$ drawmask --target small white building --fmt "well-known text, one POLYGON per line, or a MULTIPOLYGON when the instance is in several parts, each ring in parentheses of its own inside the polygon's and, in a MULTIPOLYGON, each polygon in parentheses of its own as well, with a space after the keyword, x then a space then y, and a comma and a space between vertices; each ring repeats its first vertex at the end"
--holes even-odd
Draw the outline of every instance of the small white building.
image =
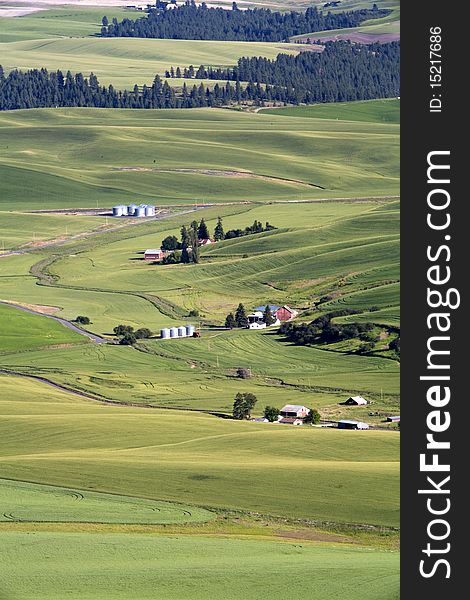
MULTIPOLYGON (((264 321, 264 313, 260 311, 256 311, 247 315, 248 325, 246 326, 250 329, 263 329, 267 327, 267 325, 264 321)), ((280 325, 279 319, 276 319, 274 323, 270 326, 280 325)))
POLYGON ((363 405, 367 405, 368 403, 369 402, 362 397, 360 396, 353 396, 355 397, 350 397, 343 403, 346 405, 356 406, 363 405))
POLYGON ((338 428, 341 429, 364 430, 365 430, 369 429, 369 425, 367 423, 348 420, 342 420, 338 422, 338 428))

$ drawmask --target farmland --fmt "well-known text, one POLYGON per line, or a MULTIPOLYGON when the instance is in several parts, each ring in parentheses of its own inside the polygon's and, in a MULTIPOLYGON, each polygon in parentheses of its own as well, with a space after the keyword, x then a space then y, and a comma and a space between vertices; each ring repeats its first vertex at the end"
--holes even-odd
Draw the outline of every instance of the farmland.
POLYGON ((111 590, 115 600, 179 599, 202 600, 212 597, 234 600, 266 594, 274 600, 306 600, 311 597, 311 588, 302 577, 286 582, 285 569, 307 572, 315 565, 315 599, 324 600, 346 593, 351 600, 373 599, 393 600, 397 597, 398 575, 398 556, 390 552, 361 550, 337 547, 327 548, 313 544, 289 544, 270 541, 230 540, 214 538, 205 539, 134 534, 39 533, 32 544, 27 533, 2 533, 3 547, 9 558, 9 566, 4 562, 0 568, 3 597, 11 599, 59 600, 75 594, 78 588, 86 599, 99 600, 111 590), (155 557, 158 557, 158 569, 155 569, 155 557), (47 570, 47 580, 41 576, 47 570))
MULTIPOLYGON (((398 594, 399 432, 383 424, 383 414, 400 414, 397 358, 289 344, 277 331, 223 330, 224 317, 242 301, 248 310, 266 302, 294 306, 305 323, 338 307, 361 311, 337 321, 366 321, 399 327, 398 218, 399 100, 251 112, 218 109, 164 110, 55 109, 0 112, 0 241, 4 256, 0 257, 0 298, 71 320, 82 314, 92 319, 87 328, 110 342, 97 344, 50 319, 1 304, 0 371, 1 545, 9 560, 0 565, 0 598, 51 600, 67 597, 178 600, 274 598, 294 600, 311 598, 313 583, 316 599, 395 600, 398 594), (159 247, 166 235, 179 235, 181 226, 204 217, 211 233, 220 215, 226 230, 269 221, 275 230, 216 243, 202 250, 200 264, 161 266, 143 261, 142 250, 159 247), (228 418, 237 392, 254 393, 258 400, 252 415, 260 416, 266 404, 279 408, 287 402, 318 408, 323 419, 359 418, 379 428, 366 432, 239 421, 228 418), (164 218, 138 223, 105 219, 112 205, 146 202, 170 209, 164 218), (148 327, 156 335, 131 347, 115 344, 114 326, 148 327), (201 338, 162 341, 158 329, 185 323, 200 325, 201 338), (355 392, 373 401, 372 407, 348 407, 338 404, 355 392), (239 366, 252 370, 249 379, 236 377, 239 366), (99 209, 99 214, 73 214, 78 209, 99 209), (286 571, 305 574, 297 578, 285 577, 286 571)), ((119 19, 133 14, 120 8, 57 8, 16 19, 0 19, 0 61, 6 68, 42 66, 97 73, 101 81, 121 87, 148 82, 171 65, 207 64, 232 65, 240 55, 275 57, 279 51, 295 51, 294 45, 94 38, 104 12, 119 19)), ((284 9, 301 3, 272 1, 284 9)), ((347 1, 346 8, 366 3, 347 1)))
POLYGON ((119 202, 142 201, 168 205, 216 202, 295 200, 388 196, 398 194, 398 125, 307 118, 276 115, 240 113, 222 109, 176 110, 156 111, 85 109, 6 111, 0 114, 0 173, 4 188, 0 206, 1 210, 41 208, 110 206, 119 202), (25 178, 25 185, 20 189, 17 185, 18 178, 25 178))

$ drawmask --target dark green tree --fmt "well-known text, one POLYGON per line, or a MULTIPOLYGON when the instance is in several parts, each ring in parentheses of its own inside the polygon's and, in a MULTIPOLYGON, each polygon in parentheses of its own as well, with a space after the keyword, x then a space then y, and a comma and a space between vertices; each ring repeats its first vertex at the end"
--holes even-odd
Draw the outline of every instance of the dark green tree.
POLYGON ((109 22, 107 16, 103 16, 102 21, 102 23, 103 27, 107 27, 109 24, 109 22))
POLYGON ((216 241, 220 241, 224 239, 224 235, 225 237, 222 221, 222 219, 219 215, 214 231, 214 238, 216 241))
POLYGON ((187 247, 183 247, 181 254, 180 262, 184 264, 187 264, 191 262, 190 254, 189 253, 187 249, 187 247))
POLYGON ((192 263, 198 264, 200 260, 200 249, 198 241, 197 230, 196 232, 192 226, 189 235, 190 239, 191 251, 190 255, 192 263))
POLYGON ((247 318, 245 309, 243 304, 241 303, 240 302, 236 310, 235 317, 236 326, 240 328, 244 328, 247 327, 248 323, 248 319, 247 318))
POLYGON ((274 323, 275 323, 276 319, 273 314, 269 304, 266 304, 263 314, 263 320, 266 324, 268 327, 274 323))
POLYGON ((175 250, 179 248, 179 243, 177 237, 173 235, 170 235, 163 239, 161 246, 161 249, 165 251, 175 250))
POLYGON ((233 417, 240 420, 247 419, 251 418, 251 412, 255 405, 257 401, 257 399, 255 395, 251 393, 244 393, 238 392, 235 397, 233 407, 233 417))
POLYGON ((132 345, 136 343, 137 339, 134 333, 127 333, 123 335, 119 341, 119 344, 124 345, 132 345))
POLYGON ((152 331, 147 328, 140 328, 134 332, 136 333, 134 334, 137 339, 147 339, 151 337, 152 335, 152 331))
POLYGON ((113 330, 116 336, 123 336, 127 334, 133 334, 134 330, 135 329, 131 326, 125 325, 120 324, 122 325, 115 326, 113 330))
POLYGON ((190 244, 189 232, 188 231, 185 225, 183 225, 181 229, 181 245, 182 249, 187 249, 187 248, 190 244))
POLYGON ((278 420, 278 415, 279 417, 280 412, 276 407, 270 406, 269 405, 264 407, 264 417, 270 422, 274 422, 278 420))
POLYGON ((205 222, 204 218, 202 218, 199 224, 198 229, 198 239, 209 239, 209 234, 207 226, 205 222))
POLYGON ((91 320, 86 316, 84 316, 80 315, 76 317, 75 322, 82 325, 87 325, 91 323, 91 320))
POLYGON ((321 416, 319 412, 315 409, 310 409, 310 411, 308 415, 304 418, 304 423, 318 424, 321 420, 321 416))
POLYGON ((231 329, 232 329, 237 326, 235 318, 232 312, 228 314, 225 320, 225 327, 231 329))

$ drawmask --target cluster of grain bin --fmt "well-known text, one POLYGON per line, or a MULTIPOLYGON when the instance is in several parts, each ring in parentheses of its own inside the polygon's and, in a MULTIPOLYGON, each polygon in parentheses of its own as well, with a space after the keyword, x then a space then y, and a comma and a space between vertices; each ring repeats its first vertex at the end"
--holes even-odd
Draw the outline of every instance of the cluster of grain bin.
POLYGON ((118 205, 112 208, 113 216, 118 217, 122 216, 145 217, 151 217, 156 215, 156 209, 154 205, 147 205, 143 204, 139 205, 133 204, 127 205, 118 205))
POLYGON ((177 327, 165 328, 161 330, 161 339, 171 339, 187 337, 193 337, 195 330, 195 326, 191 325, 184 325, 177 327))

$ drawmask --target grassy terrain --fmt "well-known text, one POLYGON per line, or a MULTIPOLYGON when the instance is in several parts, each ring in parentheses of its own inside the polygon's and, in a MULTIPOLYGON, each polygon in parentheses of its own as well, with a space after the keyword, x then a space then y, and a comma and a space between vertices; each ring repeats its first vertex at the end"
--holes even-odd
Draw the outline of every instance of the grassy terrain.
POLYGON ((387 99, 385 100, 379 100, 352 102, 324 104, 319 104, 301 107, 291 107, 276 109, 265 109, 263 112, 276 115, 318 119, 319 118, 352 121, 356 121, 399 124, 400 120, 400 101, 395 99, 387 99))
MULTIPOLYGON (((73 5, 69 7, 52 8, 48 10, 20 17, 0 18, 0 46, 7 43, 28 40, 92 36, 99 33, 102 18, 106 11, 112 10, 113 15, 120 20, 124 18, 136 18, 142 15, 136 12, 114 7, 112 9, 100 7, 78 7, 73 5)), ((3 59, 3 49, 1 53, 3 59)))
MULTIPOLYGON (((31 380, 0 376, 8 391, 0 401, 0 451, 3 477, 69 487, 78 491, 91 490, 158 500, 174 501, 224 509, 238 509, 280 516, 395 526, 398 522, 398 437, 397 433, 373 431, 364 432, 327 430, 308 427, 294 428, 273 424, 228 421, 207 415, 173 411, 108 406, 78 398, 31 380), (275 496, 266 492, 275 487, 275 496)), ((73 510, 64 503, 62 511, 73 510)))
POLYGON ((38 315, 34 315, 20 310, 16 308, 0 304, 0 320, 2 324, 2 333, 0 337, 0 353, 5 353, 13 351, 17 351, 21 352, 33 349, 55 345, 63 344, 84 343, 85 338, 79 334, 67 328, 58 322, 38 315))
POLYGON ((4 512, 0 516, 0 521, 11 522, 118 523, 155 524, 181 523, 210 520, 214 515, 205 510, 187 506, 100 493, 88 492, 83 493, 77 490, 5 480, 0 480, 0 503, 4 512))
POLYGON ((105 229, 107 221, 104 217, 94 216, 63 215, 53 214, 37 214, 13 212, 8 213, 4 212, 1 217, 0 228, 0 247, 4 250, 10 250, 41 243, 45 241, 66 239, 74 235, 89 231, 97 231, 105 229))
POLYGON ((4 112, 0 116, 0 174, 4 191, 0 205, 3 210, 35 208, 111 206, 119 202, 154 202, 158 205, 187 204, 210 202, 294 200, 391 195, 398 193, 398 126, 393 124, 337 121, 267 114, 250 114, 218 109, 144 111, 97 109, 42 110, 4 112))
POLYGON ((2 579, 0 597, 12 600, 57 600, 77 595, 88 600, 117 599, 204 600, 211 597, 232 600, 267 597, 277 600, 301 600, 310 598, 314 584, 316 600, 329 600, 345 594, 352 600, 395 600, 398 596, 398 555, 394 553, 318 545, 210 538, 206 539, 128 534, 63 534, 45 533, 35 534, 33 543, 28 533, 2 533, 3 548, 10 558, 0 568, 2 579), (286 571, 308 573, 314 568, 316 577, 309 576, 286 578, 286 571))
MULTIPOLYGON (((103 85, 111 84, 118 89, 132 89, 134 85, 151 84, 156 74, 164 77, 165 71, 171 67, 206 66, 231 66, 236 64, 238 59, 243 56, 261 56, 274 59, 280 52, 290 54, 299 52, 296 44, 243 42, 141 39, 135 38, 67 38, 38 39, 0 44, 1 63, 7 72, 14 68, 25 69, 45 67, 50 70, 81 72, 87 75, 92 71, 103 85)), ((172 81, 172 85, 179 82, 172 81)))

